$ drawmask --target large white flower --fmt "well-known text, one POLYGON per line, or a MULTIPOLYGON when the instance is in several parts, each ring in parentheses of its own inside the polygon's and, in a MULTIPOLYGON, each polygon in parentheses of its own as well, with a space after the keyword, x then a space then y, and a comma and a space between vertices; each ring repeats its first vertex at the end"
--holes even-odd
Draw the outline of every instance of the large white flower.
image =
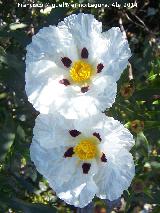
POLYGON ((123 36, 119 28, 113 28, 106 32, 102 32, 102 24, 95 19, 93 15, 81 13, 77 15, 71 15, 66 18, 56 26, 45 27, 33 36, 31 44, 27 46, 26 65, 26 91, 30 101, 36 109, 45 114, 51 112, 58 111, 66 117, 71 119, 84 116, 83 117, 97 113, 97 110, 102 111, 111 106, 115 100, 117 87, 116 82, 119 79, 122 72, 126 67, 128 63, 128 60, 131 55, 127 40, 123 36))
POLYGON ((132 156, 129 151, 134 144, 133 138, 129 131, 118 121, 115 120, 100 113, 87 119, 79 120, 66 120, 59 115, 44 115, 40 114, 37 118, 35 127, 33 141, 30 148, 31 159, 35 164, 38 170, 48 181, 50 185, 55 191, 59 197, 69 204, 82 208, 92 201, 95 195, 102 199, 114 200, 120 197, 124 190, 126 190, 130 185, 135 172, 134 162, 132 156))

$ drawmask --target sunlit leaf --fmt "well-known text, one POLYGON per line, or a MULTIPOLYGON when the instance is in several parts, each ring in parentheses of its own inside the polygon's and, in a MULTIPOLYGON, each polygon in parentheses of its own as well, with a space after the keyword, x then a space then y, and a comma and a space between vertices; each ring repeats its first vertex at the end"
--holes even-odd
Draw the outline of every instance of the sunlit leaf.
POLYGON ((9 26, 11 30, 15 30, 27 27, 27 25, 23 23, 11 23, 13 24, 9 24, 11 25, 9 26))

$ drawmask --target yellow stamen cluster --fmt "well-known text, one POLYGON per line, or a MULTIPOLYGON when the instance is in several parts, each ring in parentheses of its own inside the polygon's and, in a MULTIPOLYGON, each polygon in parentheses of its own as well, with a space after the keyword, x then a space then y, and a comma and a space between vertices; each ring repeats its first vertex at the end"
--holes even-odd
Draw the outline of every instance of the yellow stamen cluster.
POLYGON ((90 78, 93 73, 93 67, 88 63, 82 60, 78 60, 77 62, 76 60, 70 70, 70 75, 73 81, 77 83, 81 83, 82 81, 82 83, 88 80, 90 80, 90 78))
POLYGON ((77 157, 81 160, 87 160, 95 158, 98 154, 97 142, 94 139, 90 138, 89 139, 85 139, 80 141, 79 144, 74 147, 74 152, 77 157))

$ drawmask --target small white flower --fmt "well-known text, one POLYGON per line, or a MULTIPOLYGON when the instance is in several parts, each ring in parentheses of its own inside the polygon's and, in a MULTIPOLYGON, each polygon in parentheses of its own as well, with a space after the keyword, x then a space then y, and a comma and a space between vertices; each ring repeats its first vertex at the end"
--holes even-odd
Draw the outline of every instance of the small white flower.
POLYGON ((113 28, 106 32, 102 32, 102 24, 95 19, 93 15, 81 13, 77 15, 71 15, 66 18, 56 26, 43 27, 33 38, 31 44, 27 46, 26 65, 26 91, 30 101, 36 109, 45 114, 57 111, 69 119, 88 116, 97 113, 97 111, 103 111, 111 106, 115 100, 117 87, 116 81, 119 79, 122 72, 126 67, 128 63, 128 60, 131 55, 127 40, 123 36, 119 28, 113 28))
POLYGON ((82 208, 92 201, 95 195, 102 199, 114 200, 120 197, 124 190, 125 190, 129 187, 135 172, 133 158, 129 151, 134 144, 133 138, 129 131, 118 121, 115 120, 100 113, 87 119, 79 120, 66 120, 59 115, 55 115, 51 114, 45 115, 40 114, 37 118, 35 127, 33 141, 30 148, 31 159, 35 164, 38 170, 48 181, 50 185, 55 191, 58 197, 62 199, 69 204, 82 208))

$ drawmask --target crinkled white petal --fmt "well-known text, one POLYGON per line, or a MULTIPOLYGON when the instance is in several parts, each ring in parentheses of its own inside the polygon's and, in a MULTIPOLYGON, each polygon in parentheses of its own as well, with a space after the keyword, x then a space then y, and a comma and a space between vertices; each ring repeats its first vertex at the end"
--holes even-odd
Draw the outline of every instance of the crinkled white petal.
MULTIPOLYGON (((96 185, 93 180, 93 176, 97 173, 98 169, 98 166, 96 160, 92 160, 88 161, 85 161, 85 163, 91 163, 91 167, 88 173, 89 174, 83 174, 82 168, 83 160, 82 162, 77 164, 77 167, 75 172, 68 182, 66 182, 57 189, 56 192, 59 198, 63 199, 66 203, 82 208, 90 203, 94 197, 98 189, 96 185)), ((50 186, 52 187, 52 183, 50 186)))
POLYGON ((105 150, 105 146, 107 150, 109 148, 107 147, 116 148, 122 148, 122 147, 128 150, 129 150, 133 147, 134 143, 135 143, 132 135, 128 129, 123 126, 120 122, 110 117, 104 116, 106 115, 102 113, 98 113, 98 114, 85 119, 74 120, 74 124, 75 128, 81 132, 85 133, 87 135, 91 135, 95 132, 99 133, 101 137, 102 140, 101 143, 102 148, 105 150))
POLYGON ((104 127, 103 131, 105 132, 104 140, 103 145, 104 143, 104 147, 109 147, 113 148, 117 146, 121 146, 126 149, 129 150, 134 146, 135 142, 133 138, 133 136, 127 128, 125 128, 123 124, 122 124, 118 121, 113 118, 107 116, 103 123, 104 127))
MULTIPOLYGON (((95 115, 93 115, 84 119, 85 118, 81 118, 77 120, 78 119, 73 120, 75 129, 76 129, 81 132, 87 137, 88 137, 92 136, 95 132, 99 133, 103 132, 103 130, 102 121, 107 117, 102 113, 98 113, 95 115)), ((101 134, 102 137, 105 133, 102 133, 104 134, 101 134)))
MULTIPOLYGON (((92 95, 93 94, 80 95, 78 96, 76 91, 71 87, 66 88, 65 86, 60 84, 55 80, 56 81, 50 81, 46 86, 45 84, 43 88, 41 91, 37 90, 38 91, 35 90, 29 97, 29 101, 32 102, 34 107, 39 111, 44 114, 51 113, 55 113, 56 111, 63 115, 65 117, 69 119, 76 119, 82 117, 87 117, 92 116, 92 115, 102 111, 102 107, 99 102, 98 99, 98 95, 96 92, 92 95)), ((106 101, 105 96, 104 97, 104 98, 106 102, 106 106, 111 106, 111 104, 106 101)), ((112 98, 112 102, 114 98, 110 96, 110 101, 112 98)), ((102 99, 101 95, 99 98, 102 99)), ((104 106, 103 111, 105 108, 104 106)))
POLYGON ((72 120, 66 121, 61 115, 57 113, 53 114, 49 114, 51 115, 43 114, 39 114, 38 118, 37 116, 35 123, 35 126, 33 130, 33 141, 35 141, 39 143, 41 147, 48 149, 55 147, 64 146, 72 146, 76 143, 72 141, 72 138, 70 134, 69 135, 69 130, 70 130, 74 129, 73 122, 72 120))
POLYGON ((115 81, 119 80, 120 77, 122 73, 127 66, 128 64, 128 60, 131 56, 131 51, 127 40, 124 36, 123 34, 118 27, 114 27, 109 30, 105 32, 102 33, 104 38, 107 40, 107 50, 102 57, 105 69, 103 72, 105 72, 106 75, 108 75, 112 76, 115 80, 115 81))
POLYGON ((96 76, 94 80, 93 78, 93 82, 90 90, 87 95, 89 95, 97 98, 97 109, 98 107, 99 111, 103 111, 107 108, 110 108, 115 101, 117 90, 117 85, 113 78, 110 76, 100 76, 102 77, 96 76))
MULTIPOLYGON (((84 118, 87 117, 91 116, 98 113, 99 110, 97 108, 95 103, 98 101, 93 97, 91 96, 79 96, 77 97, 69 96, 69 93, 68 96, 66 94, 65 103, 65 104, 60 107, 59 106, 59 111, 62 115, 68 119, 78 119, 82 117, 84 118)), ((52 112, 52 108, 51 111, 49 112, 52 112)), ((72 94, 71 92, 70 94, 72 94)))
POLYGON ((58 112, 68 119, 75 119, 83 117, 88 117, 105 110, 107 108, 111 107, 115 100, 117 88, 116 84, 111 77, 103 76, 95 78, 92 85, 87 93, 79 93, 75 90, 74 86, 69 86, 67 87, 58 83, 59 80, 49 80, 48 84, 44 84, 42 88, 41 87, 33 92, 29 97, 29 101, 32 102, 34 107, 42 113, 46 114, 49 113, 53 113, 58 112))
POLYGON ((86 183, 91 180, 92 180, 93 176, 97 173, 98 169, 98 164, 96 160, 94 159, 90 160, 80 161, 75 155, 75 161, 77 162, 76 165, 77 165, 76 167, 76 171, 75 171, 73 176, 60 187, 59 188, 57 191, 57 193, 65 192, 66 191, 70 191, 68 190, 72 191, 73 190, 78 186, 82 184, 86 183), (88 173, 89 174, 84 174, 83 171, 82 167, 83 163, 90 163, 91 165, 90 169, 88 173))
POLYGON ((44 114, 59 112, 61 114, 65 117, 69 119, 76 119, 82 117, 88 117, 92 115, 98 113, 96 112, 101 111, 101 109, 97 109, 97 106, 99 106, 97 98, 96 99, 97 94, 91 95, 84 95, 80 94, 76 91, 74 87, 70 86, 67 87, 59 83, 59 80, 64 78, 59 78, 55 80, 49 79, 49 80, 47 84, 42 84, 42 86, 37 87, 36 91, 30 84, 30 88, 28 87, 30 91, 34 91, 29 96, 28 98, 29 100, 37 110, 44 114))
POLYGON ((74 14, 71 15, 65 18, 63 22, 62 20, 58 25, 59 28, 65 29, 67 28, 68 30, 72 35, 77 45, 77 47, 79 51, 79 57, 81 52, 81 51, 84 47, 88 49, 89 53, 89 61, 92 62, 97 59, 97 55, 99 58, 99 54, 102 54, 104 51, 106 45, 105 44, 105 40, 101 37, 102 27, 102 23, 96 20, 93 15, 89 14, 87 14, 79 13, 78 15, 74 14))
POLYGON ((31 62, 27 64, 26 65, 26 70, 27 70, 25 74, 26 86, 25 85, 27 95, 28 95, 30 100, 32 103, 39 98, 39 95, 43 90, 48 83, 49 81, 53 81, 57 79, 56 83, 57 81, 58 83, 58 79, 63 79, 67 71, 57 66, 53 61, 47 60, 39 60, 41 61, 31 62))
POLYGON ((92 180, 89 181, 80 185, 72 190, 67 190, 69 191, 59 193, 57 194, 59 198, 63 200, 67 203, 76 207, 83 208, 89 204, 91 202, 95 195, 98 189, 94 181, 92 180))
POLYGON ((99 191, 96 195, 102 199, 108 199, 111 201, 119 198, 123 193, 123 191, 128 189, 135 174, 135 168, 133 158, 131 154, 125 149, 121 149, 113 152, 109 151, 105 153, 107 158, 107 163, 100 163, 103 165, 99 166, 99 170, 97 174, 94 177, 95 182, 99 190, 99 191))
POLYGON ((105 114, 101 113, 94 115, 84 119, 84 118, 72 120, 69 120, 57 113, 53 114, 41 114, 37 117, 35 125, 33 132, 34 135, 33 140, 39 143, 42 147, 46 148, 50 148, 62 146, 66 146, 75 145, 74 138, 70 135, 69 131, 75 129, 82 133, 85 136, 89 137, 93 135, 94 132, 99 133, 102 140, 100 145, 104 152, 111 149, 119 149, 124 148, 130 150, 133 146, 135 142, 132 135, 128 129, 123 126, 120 122, 110 117, 105 116, 105 114))
POLYGON ((53 188, 55 191, 61 187, 64 183, 69 181, 71 179, 75 172, 77 168, 77 163, 75 159, 76 158, 66 158, 65 159, 64 154, 67 149, 67 147, 62 147, 46 149, 45 148, 40 146, 40 144, 35 141, 33 141, 30 147, 30 153, 31 159, 34 163, 38 171, 47 179, 49 183, 52 183, 53 188))
POLYGON ((84 39, 84 38, 88 39, 86 38, 92 33, 101 33, 102 31, 102 23, 97 21, 92 14, 87 14, 79 13, 78 15, 74 14, 71 15, 65 18, 63 22, 62 20, 58 25, 60 27, 67 27, 67 28, 72 35, 77 35, 77 39, 80 41, 84 39))
POLYGON ((52 61, 58 65, 59 66, 63 67, 61 60, 62 57, 69 57, 72 61, 78 59, 77 49, 74 40, 72 36, 69 32, 67 28, 59 29, 59 27, 53 26, 48 26, 50 27, 45 27, 40 30, 37 34, 32 37, 32 43, 30 43, 27 47, 26 64, 28 64, 31 62, 39 61, 40 60, 48 60, 52 61))
POLYGON ((50 111, 56 113, 54 112, 59 112, 59 108, 62 106, 65 107, 66 99, 67 97, 64 88, 64 86, 59 83, 58 80, 54 80, 54 81, 51 80, 47 83, 49 84, 44 84, 40 90, 38 87, 38 85, 34 91, 34 88, 32 89, 33 91, 29 96, 28 98, 29 100, 37 110, 44 114, 48 114, 49 112, 50 111))

